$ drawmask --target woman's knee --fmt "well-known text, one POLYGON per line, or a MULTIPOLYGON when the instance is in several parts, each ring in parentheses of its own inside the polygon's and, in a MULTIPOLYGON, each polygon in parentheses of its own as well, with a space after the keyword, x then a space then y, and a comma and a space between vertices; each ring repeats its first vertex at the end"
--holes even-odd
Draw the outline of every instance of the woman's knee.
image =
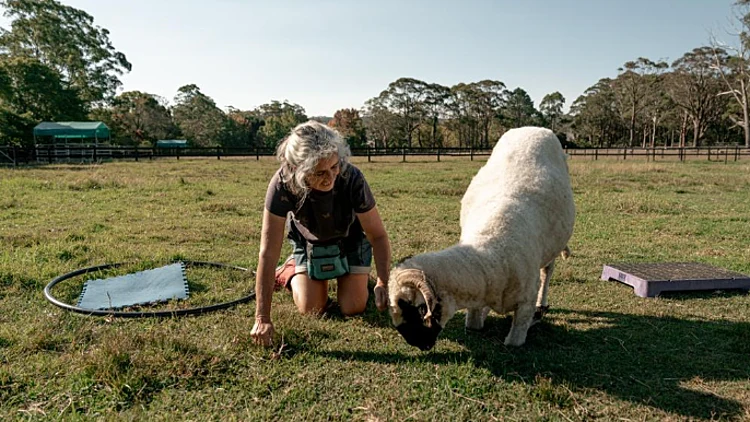
POLYGON ((346 316, 350 316, 362 314, 365 311, 367 302, 367 296, 362 300, 353 300, 349 299, 345 301, 340 302, 339 305, 342 314, 346 316))
POLYGON ((298 310, 301 314, 314 315, 321 315, 325 312, 326 308, 327 300, 321 301, 295 301, 298 310))
POLYGON ((349 275, 345 278, 340 279, 337 286, 339 307, 342 313, 347 316, 355 315, 363 313, 366 307, 369 293, 367 286, 367 275, 358 275, 349 275))
POLYGON ((291 283, 293 298, 299 312, 303 314, 321 315, 326 309, 327 301, 328 297, 327 292, 327 282, 315 281, 311 280, 306 274, 297 274, 292 279, 291 283))

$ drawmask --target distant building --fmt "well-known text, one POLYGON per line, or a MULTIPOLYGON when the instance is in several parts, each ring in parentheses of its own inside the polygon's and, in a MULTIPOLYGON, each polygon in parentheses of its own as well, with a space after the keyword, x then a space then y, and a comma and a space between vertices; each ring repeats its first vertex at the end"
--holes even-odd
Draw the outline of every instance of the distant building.
POLYGON ((78 159, 85 160, 95 160, 102 156, 110 155, 111 151, 106 148, 99 149, 99 146, 108 146, 111 139, 110 129, 101 121, 88 121, 86 122, 40 122, 33 130, 34 139, 37 151, 37 160, 42 161, 66 161, 78 159))

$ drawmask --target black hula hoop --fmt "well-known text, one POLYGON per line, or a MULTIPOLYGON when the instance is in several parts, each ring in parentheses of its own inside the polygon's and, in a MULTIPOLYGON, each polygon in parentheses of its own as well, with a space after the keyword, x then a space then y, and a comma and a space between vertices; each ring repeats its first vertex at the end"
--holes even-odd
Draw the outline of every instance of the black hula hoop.
MULTIPOLYGON (((239 304, 249 302, 255 298, 255 293, 253 292, 248 295, 232 301, 211 305, 193 308, 164 311, 129 312, 109 310, 103 310, 83 308, 62 302, 54 297, 51 292, 52 287, 61 282, 70 278, 92 272, 121 266, 128 263, 115 263, 89 267, 73 271, 62 275, 50 281, 44 289, 44 295, 47 300, 58 307, 74 312, 92 316, 106 316, 128 318, 163 317, 174 317, 192 315, 197 315, 218 310, 226 309, 239 304)), ((187 266, 196 266, 224 268, 248 272, 246 268, 211 262, 178 260, 173 262, 182 262, 187 266)))

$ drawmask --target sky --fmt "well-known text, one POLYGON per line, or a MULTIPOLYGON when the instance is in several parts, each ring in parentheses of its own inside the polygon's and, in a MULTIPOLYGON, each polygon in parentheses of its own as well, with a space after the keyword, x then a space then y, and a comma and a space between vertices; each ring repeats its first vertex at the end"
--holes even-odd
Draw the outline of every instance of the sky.
POLYGON ((642 57, 672 61, 694 48, 709 44, 712 35, 726 42, 732 42, 732 0, 298 0, 60 0, 65 4, 85 11, 94 17, 94 24, 109 30, 110 42, 132 62, 132 71, 121 76, 121 91, 140 90, 172 100, 181 86, 194 83, 224 111, 230 106, 245 111, 275 100, 300 104, 310 116, 332 116, 339 108, 361 108, 400 77, 409 77, 446 86, 489 79, 502 81, 508 89, 523 88, 537 105, 545 95, 559 90, 566 99, 566 108, 589 87, 604 77, 615 77, 623 63, 642 57))

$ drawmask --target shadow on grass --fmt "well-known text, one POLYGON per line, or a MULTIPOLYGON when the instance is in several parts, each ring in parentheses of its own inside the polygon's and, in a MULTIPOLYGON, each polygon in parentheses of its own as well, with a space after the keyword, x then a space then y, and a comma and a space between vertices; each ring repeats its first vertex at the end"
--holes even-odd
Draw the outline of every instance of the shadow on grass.
MULTIPOLYGON (((440 352, 440 341, 434 350, 423 355, 424 360, 439 364, 446 364, 471 358, 476 365, 491 370, 494 375, 512 381, 534 382, 538 375, 551 379, 553 383, 575 388, 600 390, 618 398, 691 418, 741 417, 744 411, 742 403, 703 391, 691 389, 681 384, 688 382, 736 381, 747 382, 750 378, 750 323, 687 320, 668 317, 641 316, 610 312, 581 312, 570 310, 558 309, 551 311, 548 321, 531 328, 526 344, 519 348, 506 348, 502 342, 510 327, 510 317, 489 317, 484 331, 479 333, 464 333, 462 325, 452 321, 440 338, 463 343, 468 352, 440 352), (559 317, 566 324, 554 324, 559 317)), ((340 358, 390 363, 404 362, 414 358, 397 353, 342 352, 340 358)))
POLYGON ((680 291, 672 292, 664 292, 660 294, 661 297, 676 300, 712 299, 719 298, 726 298, 747 296, 750 293, 746 290, 740 289, 732 289, 730 290, 704 291, 696 291, 684 292, 680 291))

